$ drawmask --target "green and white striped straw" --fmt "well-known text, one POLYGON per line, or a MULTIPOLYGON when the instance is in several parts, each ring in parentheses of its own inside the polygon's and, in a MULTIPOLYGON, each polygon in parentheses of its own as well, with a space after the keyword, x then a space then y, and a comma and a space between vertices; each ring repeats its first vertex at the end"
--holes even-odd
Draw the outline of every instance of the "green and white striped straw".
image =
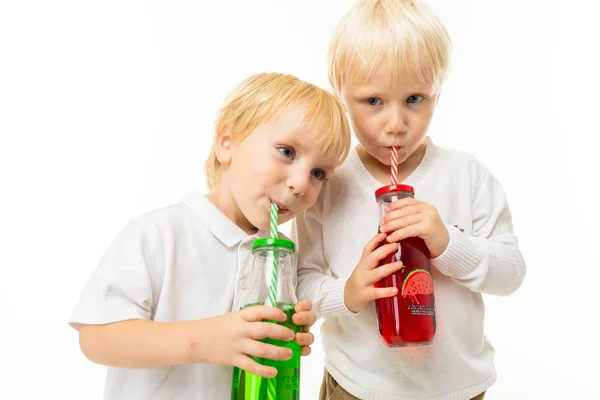
MULTIPOLYGON (((275 307, 276 306, 277 284, 277 255, 275 249, 273 251, 273 260, 271 268, 270 279, 268 305, 275 307)), ((270 237, 275 240, 278 236, 278 207, 275 203, 271 203, 270 212, 270 237)))
MULTIPOLYGON (((268 305, 275 307, 276 306, 277 286, 277 254, 274 248, 272 255, 273 259, 270 277, 271 278, 269 288, 268 305)), ((270 237, 275 240, 278 236, 278 207, 275 203, 271 203, 270 212, 270 237)), ((267 400, 276 400, 276 378, 268 378, 267 393, 267 400)))
POLYGON ((278 207, 275 203, 271 203, 270 212, 270 237, 275 240, 278 236, 278 207))

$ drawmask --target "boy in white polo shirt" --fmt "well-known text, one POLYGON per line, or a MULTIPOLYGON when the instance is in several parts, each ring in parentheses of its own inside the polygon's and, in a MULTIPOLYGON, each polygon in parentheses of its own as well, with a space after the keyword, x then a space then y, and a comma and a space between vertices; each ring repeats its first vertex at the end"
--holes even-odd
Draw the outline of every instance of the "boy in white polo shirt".
MULTIPOLYGON (((109 247, 90 279, 69 321, 71 326, 78 329, 81 349, 90 361, 109 366, 104 399, 224 399, 230 396, 232 365, 265 377, 275 376, 276 369, 255 363, 251 356, 282 360, 291 357, 290 350, 258 341, 265 338, 291 341, 295 334, 289 329, 263 320, 285 321, 285 314, 277 308, 262 306, 239 310, 245 305, 252 274, 261 273, 250 269, 251 242, 256 238, 268 236, 270 202, 279 204, 279 224, 288 221, 314 204, 327 177, 347 156, 350 144, 349 127, 342 104, 324 90, 289 75, 266 73, 249 77, 229 95, 217 118, 214 146, 206 165, 209 194, 189 193, 180 203, 142 215, 128 224, 109 247)), ((293 323, 305 326, 304 333, 296 334, 295 339, 302 347, 302 354, 307 355, 314 339, 308 328, 316 321, 308 300, 297 303, 293 323)))

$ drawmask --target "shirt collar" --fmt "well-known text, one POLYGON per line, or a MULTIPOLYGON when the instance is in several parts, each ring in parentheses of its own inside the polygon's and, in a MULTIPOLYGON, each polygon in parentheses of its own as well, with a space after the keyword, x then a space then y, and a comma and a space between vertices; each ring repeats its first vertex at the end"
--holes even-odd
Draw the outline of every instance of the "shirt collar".
POLYGON ((199 192, 192 192, 185 195, 180 201, 188 206, 191 210, 202 222, 213 235, 226 246, 230 248, 238 244, 246 238, 255 237, 264 237, 265 232, 259 231, 254 235, 249 235, 232 221, 223 214, 206 196, 199 192))

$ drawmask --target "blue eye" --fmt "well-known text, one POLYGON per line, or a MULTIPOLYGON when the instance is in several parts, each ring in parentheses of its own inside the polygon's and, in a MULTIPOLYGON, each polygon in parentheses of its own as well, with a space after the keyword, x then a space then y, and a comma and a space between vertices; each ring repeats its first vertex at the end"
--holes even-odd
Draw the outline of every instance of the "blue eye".
POLYGON ((378 98, 368 98, 366 101, 366 103, 373 106, 378 105, 380 105, 382 101, 378 98))
POLYGON ((278 150, 281 154, 287 158, 292 159, 294 158, 295 154, 294 150, 288 147, 284 146, 280 147, 279 146, 278 150))
POLYGON ((314 169, 312 172, 312 176, 319 180, 323 181, 327 179, 326 174, 322 169, 314 169))
POLYGON ((418 103, 424 99, 424 97, 419 95, 412 95, 408 97, 407 100, 408 103, 418 103))

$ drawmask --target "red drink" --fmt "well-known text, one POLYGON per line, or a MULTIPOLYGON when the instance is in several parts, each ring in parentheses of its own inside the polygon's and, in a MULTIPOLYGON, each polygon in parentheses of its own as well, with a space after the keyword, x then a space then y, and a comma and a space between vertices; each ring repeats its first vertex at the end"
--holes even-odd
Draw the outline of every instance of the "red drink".
MULTIPOLYGON (((435 306, 429 252, 422 239, 413 237, 400 241, 398 252, 381 261, 379 266, 401 260, 403 264, 402 269, 376 283, 375 287, 398 287, 398 294, 393 297, 376 300, 376 309, 381 340, 386 346, 408 346, 429 344, 433 342, 436 332, 435 306)), ((415 195, 412 187, 404 185, 391 185, 379 189, 376 193, 377 200, 380 206, 382 218, 385 214, 385 208, 392 202, 401 198, 415 195)))

